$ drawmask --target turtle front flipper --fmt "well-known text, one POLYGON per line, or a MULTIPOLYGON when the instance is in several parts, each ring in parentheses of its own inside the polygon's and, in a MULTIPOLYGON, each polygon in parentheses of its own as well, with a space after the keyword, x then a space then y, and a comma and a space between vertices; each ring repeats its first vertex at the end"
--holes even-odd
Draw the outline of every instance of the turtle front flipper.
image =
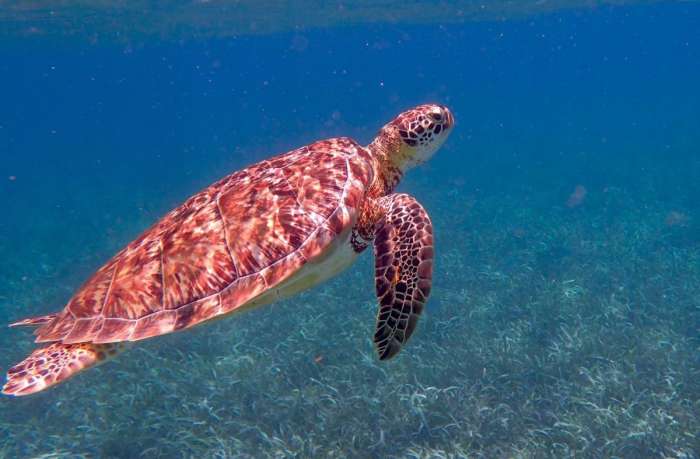
POLYGON ((376 226, 374 237, 375 267, 375 284, 379 305, 374 341, 381 361, 396 355, 412 334, 430 293, 432 279, 433 257, 433 234, 431 221, 425 210, 413 197, 406 194, 392 194, 378 200, 378 204, 384 211, 384 216, 376 226))

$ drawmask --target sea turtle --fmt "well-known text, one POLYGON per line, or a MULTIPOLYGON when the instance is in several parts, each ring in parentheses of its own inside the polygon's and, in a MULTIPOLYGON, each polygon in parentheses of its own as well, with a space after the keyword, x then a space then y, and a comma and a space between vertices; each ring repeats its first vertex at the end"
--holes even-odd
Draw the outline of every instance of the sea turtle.
POLYGON ((434 250, 431 220, 422 206, 411 195, 393 192, 406 170, 429 159, 445 140, 454 126, 454 118, 446 106, 428 103, 406 111, 384 126, 370 145, 364 147, 348 137, 325 139, 252 165, 222 179, 188 199, 120 251, 86 281, 61 312, 19 321, 10 326, 34 325, 37 343, 49 343, 9 370, 3 393, 18 396, 39 392, 118 354, 131 342, 182 330, 217 318, 284 298, 323 282, 346 268, 373 242, 375 258, 375 284, 379 307, 374 338, 380 360, 392 358, 409 339, 430 293, 434 250))

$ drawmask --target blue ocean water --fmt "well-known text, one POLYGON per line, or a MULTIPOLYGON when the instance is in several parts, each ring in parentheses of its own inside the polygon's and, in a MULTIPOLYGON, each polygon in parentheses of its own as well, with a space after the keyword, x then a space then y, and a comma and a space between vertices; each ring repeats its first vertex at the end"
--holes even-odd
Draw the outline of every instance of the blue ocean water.
MULTIPOLYGON (((0 93, 0 307, 7 322, 60 310, 76 288, 112 255, 171 208, 218 178, 256 161, 326 137, 350 136, 367 145, 382 125, 407 108, 429 101, 449 105, 458 122, 449 140, 431 162, 407 174, 399 189, 417 197, 433 216, 437 245, 434 292, 418 330, 400 356, 388 363, 378 362, 371 345, 375 314, 370 253, 339 278, 292 299, 205 327, 147 342, 110 363, 33 397, 0 399, 0 457, 700 457, 700 90, 700 6, 695 1, 565 9, 510 18, 424 24, 387 20, 347 26, 292 28, 265 34, 91 41, 78 37, 43 39, 1 34, 0 93)), ((18 329, 0 331, 3 371, 33 350, 31 333, 18 329)))

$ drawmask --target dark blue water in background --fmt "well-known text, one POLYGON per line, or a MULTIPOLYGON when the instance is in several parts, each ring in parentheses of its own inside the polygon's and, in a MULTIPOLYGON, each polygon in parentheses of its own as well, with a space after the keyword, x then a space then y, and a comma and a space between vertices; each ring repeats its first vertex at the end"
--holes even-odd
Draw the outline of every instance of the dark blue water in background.
MULTIPOLYGON (((401 189, 415 193, 433 213, 444 247, 462 255, 464 266, 474 263, 480 247, 460 248, 459 238, 469 221, 466 208, 473 202, 497 203, 501 197, 537 219, 538 212, 567 211, 566 200, 577 184, 586 187, 591 208, 571 209, 583 221, 605 221, 632 208, 639 212, 653 204, 660 228, 671 211, 684 216, 680 233, 669 236, 686 260, 700 251, 700 4, 670 3, 570 11, 512 20, 426 26, 382 24, 194 41, 91 45, 81 43, 3 42, 0 64, 0 302, 6 321, 59 309, 78 285, 110 255, 173 206, 216 179, 250 163, 324 137, 347 135, 369 144, 379 127, 405 108, 432 100, 450 106, 458 124, 444 149, 426 166, 409 174, 401 189), (624 190, 625 204, 602 215, 594 210, 609 190, 624 190), (40 304, 21 304, 30 290, 40 304)), ((32 349, 25 331, 0 331, 4 356, 0 364, 3 370, 32 349)), ((697 345, 698 312, 690 310, 680 334, 697 345)), ((697 456, 698 440, 680 435, 676 443, 697 456)), ((449 289, 460 282, 454 271, 435 280, 449 289)), ((686 415, 698 409, 698 392, 687 394, 686 415)), ((12 412, 27 401, 2 400, 4 413, 12 412)), ((362 293, 371 289, 370 273, 359 274, 366 284, 352 286, 362 293)), ((436 290, 432 312, 450 303, 436 290)), ((408 454, 390 443, 384 454, 408 454)), ((39 412, 51 396, 30 403, 39 412)), ((99 451, 100 445, 82 445, 79 451, 99 451)), ((659 451, 670 452, 674 444, 661 442, 659 451)), ((698 371, 697 355, 685 365, 698 371)), ((682 303, 697 308, 697 296, 682 303)), ((556 450, 544 448, 538 453, 556 456, 556 450)), ((497 225, 517 218, 499 216, 497 225)), ((484 442, 472 451, 489 450, 484 442)), ((8 458, 20 454, 12 445, 8 458)), ((543 241, 530 240, 534 251, 543 241)), ((9 415, 17 424, 22 415, 9 415)), ((595 457, 596 449, 582 453, 595 457)))
POLYGON ((367 144, 381 125, 407 107, 427 101, 439 101, 453 108, 460 126, 443 153, 431 165, 436 183, 460 176, 473 188, 494 193, 533 187, 550 190, 583 182, 603 186, 612 181, 635 187, 641 180, 664 181, 659 191, 686 207, 698 206, 698 142, 700 55, 700 11, 695 4, 667 4, 553 14, 513 21, 425 27, 392 25, 310 31, 270 36, 215 39, 206 42, 100 46, 6 43, 1 68, 0 140, 4 176, 18 176, 16 182, 0 181, 5 216, 1 236, 19 250, 36 237, 30 221, 63 205, 88 205, 108 211, 103 200, 116 189, 126 191, 119 199, 129 203, 139 193, 150 210, 163 212, 208 182, 253 161, 323 137, 348 134, 367 144))

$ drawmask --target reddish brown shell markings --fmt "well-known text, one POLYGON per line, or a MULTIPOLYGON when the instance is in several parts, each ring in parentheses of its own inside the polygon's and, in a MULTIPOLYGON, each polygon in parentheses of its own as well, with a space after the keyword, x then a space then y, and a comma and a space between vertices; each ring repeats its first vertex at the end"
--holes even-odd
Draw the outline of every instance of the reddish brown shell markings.
POLYGON ((138 340, 185 328, 237 309, 265 291, 288 279, 308 261, 322 254, 338 234, 352 225, 358 208, 373 176, 371 160, 368 152, 350 139, 338 138, 319 142, 256 164, 228 176, 193 196, 154 225, 112 258, 79 289, 63 311, 36 331, 38 341, 60 341, 64 343, 92 342, 99 343, 138 340))

